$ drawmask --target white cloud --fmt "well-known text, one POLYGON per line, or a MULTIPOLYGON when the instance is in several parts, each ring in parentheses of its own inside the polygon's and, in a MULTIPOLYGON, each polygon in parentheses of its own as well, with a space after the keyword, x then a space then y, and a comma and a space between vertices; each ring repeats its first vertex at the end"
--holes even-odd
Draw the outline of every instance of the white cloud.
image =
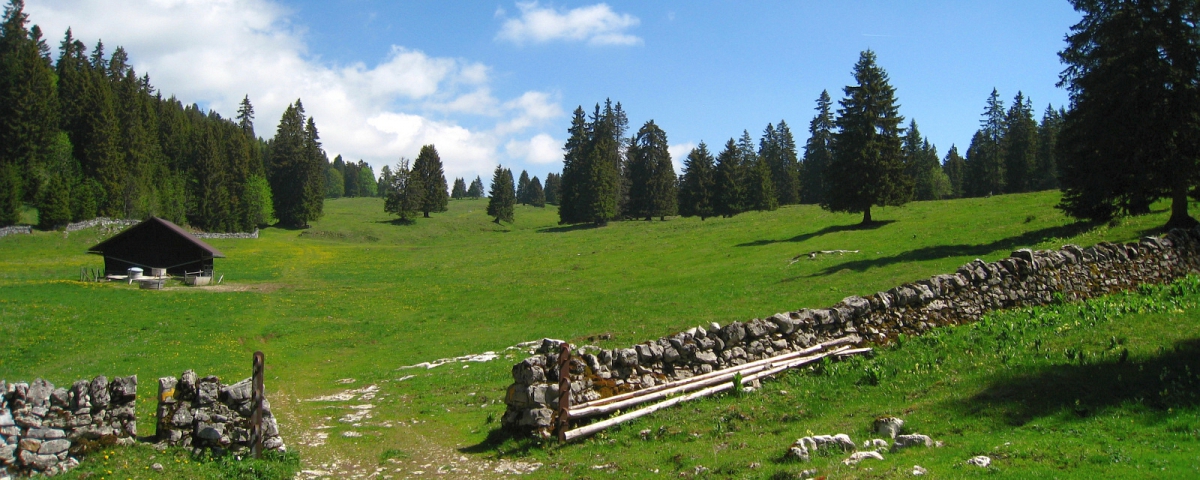
POLYGON ((67 28, 90 47, 102 38, 110 54, 118 44, 125 47, 138 74, 149 74, 152 84, 166 95, 175 95, 185 103, 197 102, 230 118, 245 94, 249 96, 256 110, 256 133, 265 138, 271 137, 286 105, 302 98, 307 113, 314 117, 329 156, 340 154, 351 160, 365 159, 377 169, 402 157, 414 158, 423 144, 436 144, 448 177, 486 175, 502 160, 501 148, 511 136, 561 115, 556 94, 531 91, 509 100, 496 99, 489 88, 490 68, 481 63, 455 58, 432 57, 418 50, 397 46, 380 53, 377 64, 331 65, 309 56, 301 28, 290 24, 287 10, 270 0, 132 0, 117 2, 94 2, 82 0, 45 0, 26 6, 32 22, 41 26, 51 44, 56 46, 67 28), (495 119, 493 125, 470 129, 459 125, 454 119, 463 114, 495 119))
MULTIPOLYGON (((638 18, 628 14, 617 14, 605 3, 576 8, 565 12, 549 7, 542 7, 535 1, 529 2, 517 2, 517 6, 521 13, 520 17, 505 20, 496 38, 520 45, 527 43, 544 43, 555 40, 586 41, 592 45, 637 45, 642 43, 642 39, 625 31, 641 23, 638 18)), ((505 17, 504 9, 497 9, 496 17, 505 17)))
POLYGON ((563 142, 555 139, 547 134, 541 133, 526 141, 510 140, 506 145, 506 151, 510 157, 526 159, 529 163, 540 164, 548 164, 563 161, 563 142))
POLYGON ((670 154, 672 159, 672 163, 677 174, 681 174, 683 170, 684 161, 689 153, 698 145, 690 142, 678 144, 672 144, 668 146, 668 151, 670 154))

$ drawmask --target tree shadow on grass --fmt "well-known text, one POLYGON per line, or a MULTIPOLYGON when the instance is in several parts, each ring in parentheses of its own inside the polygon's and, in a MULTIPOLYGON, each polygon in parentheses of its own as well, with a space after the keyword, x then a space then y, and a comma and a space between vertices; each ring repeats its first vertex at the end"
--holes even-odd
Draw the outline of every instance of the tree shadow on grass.
POLYGON ((563 233, 582 230, 588 230, 597 228, 601 228, 594 224, 576 224, 572 225, 566 225, 555 227, 548 227, 535 230, 538 233, 563 233))
POLYGON ((895 222, 895 220, 879 220, 865 225, 860 223, 849 225, 837 225, 829 226, 815 232, 799 235, 788 239, 768 240, 770 239, 757 240, 736 245, 736 247, 742 247, 763 246, 776 243, 789 242, 797 243, 806 241, 810 239, 828 234, 846 231, 857 231, 874 230, 895 222))
POLYGON ((1080 221, 1070 224, 1036 230, 984 244, 968 245, 939 245, 920 248, 895 255, 871 259, 849 261, 830 266, 809 276, 826 276, 846 269, 860 272, 873 268, 899 263, 907 263, 962 256, 981 256, 998 250, 1022 248, 1037 244, 1052 238, 1068 238, 1084 232, 1096 226, 1096 223, 1080 221))
MULTIPOLYGON (((992 382, 981 392, 969 398, 951 402, 950 407, 967 416, 996 418, 1014 426, 1020 426, 1038 418, 1061 413, 1069 413, 1081 418, 1102 414, 1109 409, 1131 402, 1156 410, 1200 406, 1200 338, 1178 341, 1173 347, 1148 358, 1122 361, 1123 354, 1114 348, 1105 354, 1106 360, 1044 366, 992 382)), ((1094 359, 1093 351, 1085 358, 1094 359)), ((1074 362, 1080 362, 1077 353, 1074 362)), ((1058 357, 1064 361, 1071 357, 1058 357)))
POLYGON ((497 427, 488 432, 488 436, 478 444, 457 448, 460 453, 479 454, 485 454, 492 453, 498 456, 516 455, 521 456, 536 448, 540 448, 548 441, 557 441, 542 439, 526 434, 509 430, 502 427, 497 427), (502 450, 501 447, 509 444, 511 448, 502 450))
POLYGON ((378 220, 373 223, 384 224, 397 225, 406 226, 415 225, 416 223, 415 219, 407 219, 395 218, 397 219, 383 220, 378 220))

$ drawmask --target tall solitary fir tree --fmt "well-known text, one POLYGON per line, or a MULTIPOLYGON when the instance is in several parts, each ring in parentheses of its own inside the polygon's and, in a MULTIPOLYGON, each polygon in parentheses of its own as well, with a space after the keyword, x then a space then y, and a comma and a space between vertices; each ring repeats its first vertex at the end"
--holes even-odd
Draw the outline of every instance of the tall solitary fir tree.
POLYGON ((412 167, 413 171, 418 176, 425 191, 421 208, 424 217, 428 219, 431 212, 443 212, 447 210, 448 201, 447 184, 444 174, 442 163, 435 147, 431 144, 422 147, 419 154, 412 167))
POLYGON ((514 180, 511 171, 498 165, 494 173, 489 194, 489 201, 486 214, 494 218, 494 222, 498 224, 502 221, 512 223, 514 219, 514 211, 516 200, 514 180))
POLYGON ((324 191, 322 166, 326 163, 314 122, 306 118, 301 101, 297 100, 294 104, 289 105, 282 116, 276 134, 271 143, 270 182, 273 195, 275 215, 284 225, 292 227, 303 227, 320 216, 324 191))
POLYGON ((836 123, 838 129, 834 139, 833 157, 825 172, 826 197, 821 206, 832 212, 863 213, 862 224, 872 224, 871 207, 877 206, 902 205, 911 195, 911 184, 904 172, 904 167, 900 136, 903 117, 899 115, 895 90, 890 84, 886 72, 876 64, 876 56, 872 50, 862 52, 853 72, 857 85, 845 86, 845 98, 840 101, 841 108, 836 123))

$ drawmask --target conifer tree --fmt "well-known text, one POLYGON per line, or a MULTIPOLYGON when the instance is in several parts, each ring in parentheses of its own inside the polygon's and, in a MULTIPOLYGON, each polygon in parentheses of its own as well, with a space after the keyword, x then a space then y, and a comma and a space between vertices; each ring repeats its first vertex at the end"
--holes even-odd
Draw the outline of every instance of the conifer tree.
POLYGON ((544 191, 546 203, 554 205, 558 205, 560 201, 559 198, 559 191, 561 180, 561 175, 553 173, 548 173, 544 186, 544 191))
POLYGON ((424 203, 425 188, 421 183, 420 175, 411 170, 407 159, 401 158, 393 172, 392 183, 388 189, 388 195, 385 199, 385 212, 397 215, 402 222, 410 222, 414 220, 424 203))
POLYGON ((743 135, 738 143, 738 150, 742 167, 743 190, 745 197, 745 208, 763 211, 771 211, 776 209, 778 205, 774 189, 774 183, 771 178, 771 171, 766 162, 757 155, 753 142, 748 132, 744 130, 743 135))
POLYGON ((589 128, 584 111, 579 105, 573 113, 571 125, 568 129, 569 135, 564 147, 564 156, 562 174, 562 180, 559 186, 558 200, 560 224, 575 223, 583 223, 582 209, 579 205, 587 178, 586 158, 589 144, 589 128))
POLYGON ((517 182, 516 191, 516 201, 524 205, 530 203, 529 196, 528 187, 530 180, 528 173, 523 169, 517 182))
POLYGON ((38 204, 39 229, 52 230, 68 224, 71 220, 70 188, 61 175, 54 175, 42 192, 38 204))
POLYGON ((1038 134, 1036 121, 1033 116, 1032 102, 1019 91, 1009 109, 1005 119, 1004 135, 1002 139, 1001 151, 1004 152, 1005 176, 1005 185, 1008 192, 1027 192, 1035 189, 1034 173, 1037 167, 1036 163, 1038 134))
POLYGON ((887 73, 876 64, 874 51, 866 50, 860 56, 853 73, 857 84, 845 87, 846 97, 840 101, 841 108, 836 123, 838 130, 835 136, 832 161, 825 170, 826 197, 821 206, 832 212, 863 213, 862 224, 871 224, 871 206, 902 205, 911 195, 911 184, 903 171, 904 167, 900 136, 903 117, 899 115, 895 90, 889 83, 887 73))
MULTIPOLYGON (((304 132, 304 159, 302 177, 304 184, 303 211, 304 215, 301 226, 307 226, 308 221, 319 219, 323 212, 324 184, 323 167, 329 163, 319 140, 319 135, 313 118, 308 116, 304 132)), ((301 109, 299 98, 296 103, 297 109, 301 109)))
POLYGON ((544 208, 546 203, 545 193, 540 180, 537 176, 534 176, 527 185, 528 191, 528 204, 534 207, 544 208))
POLYGON ((949 196, 948 178, 943 178, 940 161, 936 148, 929 143, 928 139, 922 137, 915 120, 910 120, 910 124, 903 139, 902 148, 905 165, 905 172, 910 178, 914 185, 913 198, 917 200, 934 200, 949 196))
POLYGON ((478 199, 483 196, 483 187, 481 179, 478 175, 477 177, 470 185, 467 191, 467 195, 469 198, 478 199))
POLYGON ((275 136, 272 140, 270 166, 270 181, 276 217, 285 225, 295 227, 302 226, 307 221, 305 209, 305 174, 307 160, 304 111, 298 102, 289 105, 282 116, 275 136))
POLYGON ((980 128, 967 150, 966 163, 965 191, 967 196, 984 196, 1003 193, 1006 187, 1005 183, 1006 177, 1002 140, 1005 134, 1006 114, 997 90, 993 90, 987 101, 980 128))
POLYGON ((386 198, 391 192, 391 187, 393 183, 394 174, 393 173, 390 166, 384 165, 381 169, 381 171, 378 183, 378 193, 381 198, 386 198))
POLYGON ((691 150, 684 162, 683 173, 679 189, 679 213, 685 217, 698 216, 703 220, 714 215, 715 177, 715 170, 714 159, 702 140, 699 145, 691 150))
POLYGON ((1058 135, 1061 129, 1063 112, 1056 110, 1049 104, 1038 127, 1038 148, 1035 160, 1035 169, 1033 173, 1033 182, 1032 187, 1037 190, 1042 190, 1058 188, 1058 181, 1057 176, 1058 172, 1055 154, 1058 135))
POLYGON ((713 213, 728 218, 745 211, 743 184, 743 167, 737 146, 731 137, 717 157, 714 175, 715 179, 713 200, 713 213))
POLYGON ((759 159, 769 167, 777 204, 784 205, 799 203, 798 166, 794 141, 785 121, 781 120, 778 128, 772 124, 768 124, 760 140, 758 154, 759 159))
POLYGON ((515 188, 511 170, 505 169, 498 165, 494 173, 489 194, 489 201, 487 209, 487 215, 494 217, 494 222, 498 224, 502 221, 512 223, 514 219, 515 195, 515 188))
POLYGON ((252 139, 256 138, 253 122, 254 116, 254 110, 247 94, 240 104, 237 113, 238 126, 248 139, 252 139))
POLYGON ((444 174, 442 163, 434 145, 430 144, 422 147, 418 156, 413 165, 413 170, 420 178, 421 183, 425 189, 421 210, 425 218, 429 218, 430 212, 443 212, 447 210, 448 201, 447 184, 444 174))
MULTIPOLYGON (((6 191, 5 196, 14 194, 20 199, 30 201, 36 199, 43 178, 50 174, 46 168, 48 150, 58 129, 58 101, 54 75, 48 56, 49 50, 41 36, 41 31, 36 25, 27 29, 28 16, 23 10, 23 0, 11 0, 4 12, 3 24, 0 28, 0 169, 9 164, 16 173, 15 191, 6 191)), ((0 208, 12 208, 7 202, 0 202, 0 208)), ((11 212, 0 213, 0 217, 13 217, 11 212)))
POLYGON ((377 181, 371 166, 364 161, 359 160, 357 164, 358 182, 360 192, 360 196, 369 197, 374 197, 379 196, 377 181))
POLYGON ((666 134, 652 120, 644 124, 634 137, 627 151, 626 172, 626 182, 628 186, 628 215, 648 220, 656 216, 661 218, 676 213, 676 177, 671 161, 666 134))
POLYGON ((14 225, 20 221, 21 201, 21 178, 17 165, 13 163, 0 163, 0 226, 14 225))
POLYGON ((827 91, 823 91, 817 101, 817 114, 810 123, 809 131, 810 137, 805 146, 803 161, 800 168, 801 202, 808 204, 815 204, 823 202, 826 189, 824 183, 825 169, 832 160, 834 117, 831 107, 832 101, 827 91))
POLYGON ((959 154, 956 146, 953 143, 943 162, 943 169, 949 182, 951 198, 960 198, 964 196, 964 189, 965 162, 959 154))
POLYGON ((451 199, 462 199, 467 197, 467 187, 465 182, 462 177, 455 178, 451 193, 451 199))
POLYGON ((326 189, 325 198, 342 198, 344 191, 344 180, 340 171, 331 165, 325 168, 325 183, 326 189))

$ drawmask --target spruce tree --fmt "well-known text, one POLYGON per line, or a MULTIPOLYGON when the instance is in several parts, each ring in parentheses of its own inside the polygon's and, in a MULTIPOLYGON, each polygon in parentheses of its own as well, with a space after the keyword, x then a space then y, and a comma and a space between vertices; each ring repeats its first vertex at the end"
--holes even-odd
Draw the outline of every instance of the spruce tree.
POLYGON ((573 113, 571 124, 568 130, 569 135, 564 147, 564 156, 562 174, 562 178, 557 196, 559 209, 560 224, 582 223, 582 210, 579 204, 586 178, 585 171, 586 158, 589 141, 589 128, 583 108, 579 105, 573 113))
POLYGON ((872 223, 871 206, 902 205, 911 195, 911 184, 905 175, 900 135, 903 117, 899 115, 895 90, 889 83, 887 73, 876 64, 876 57, 873 51, 865 50, 852 71, 857 85, 847 86, 836 123, 838 130, 835 136, 832 161, 825 171, 826 197, 821 207, 836 212, 863 213, 863 225, 872 223))
POLYGON ((546 203, 558 206, 559 202, 559 191, 561 179, 561 175, 553 173, 548 173, 544 186, 544 191, 546 203))
POLYGON ((444 174, 442 163, 434 145, 430 144, 422 147, 418 156, 413 165, 413 171, 418 175, 425 190, 421 210, 425 218, 429 218, 430 212, 443 212, 447 210, 448 201, 447 184, 444 174))
POLYGON ((1002 148, 1007 116, 997 90, 993 90, 987 101, 981 121, 981 128, 973 138, 967 151, 966 164, 965 190, 967 196, 984 196, 1003 193, 1006 187, 1005 182, 1006 178, 1004 156, 1002 148))
POLYGON ((529 198, 528 185, 529 187, 530 178, 526 170, 522 170, 522 171, 517 182, 516 191, 516 201, 524 205, 530 203, 529 198))
POLYGON ((545 193, 540 180, 536 175, 529 182, 527 186, 528 190, 528 204, 534 207, 543 208, 545 207, 546 203, 545 193))
POLYGON ((771 170, 767 163, 757 155, 753 142, 748 132, 744 130, 743 134, 738 143, 738 150, 741 160, 743 176, 743 190, 745 197, 745 206, 747 210, 771 211, 776 209, 778 205, 771 176, 771 170))
POLYGON ((467 191, 467 195, 469 198, 478 199, 483 196, 483 187, 481 179, 478 175, 477 177, 470 185, 467 191))
POLYGON ((1036 156, 1032 187, 1037 190, 1045 190, 1058 188, 1056 153, 1058 135, 1062 124, 1062 113, 1048 105, 1043 115, 1042 121, 1038 128, 1038 148, 1036 156))
POLYGON ((276 217, 285 225, 293 227, 303 226, 305 220, 304 204, 305 186, 304 178, 306 158, 304 125, 305 121, 302 106, 295 103, 288 106, 282 116, 275 136, 272 140, 270 164, 270 184, 273 195, 273 204, 276 217))
POLYGON ((824 183, 825 171, 832 159, 834 118, 832 110, 832 101, 827 91, 823 91, 817 101, 817 114, 810 123, 809 131, 810 137, 805 146, 803 161, 800 167, 800 180, 801 202, 808 204, 818 204, 824 201, 826 188, 824 183))
POLYGON ((1005 183, 1007 191, 1012 193, 1033 191, 1035 187, 1035 177, 1038 134, 1036 121, 1033 116, 1032 102, 1019 91, 1009 109, 1005 119, 1004 135, 1001 148, 1004 153, 1005 183))
POLYGON ((487 215, 494 217, 494 222, 498 224, 502 221, 512 223, 514 220, 515 188, 511 170, 505 169, 498 165, 494 173, 489 194, 489 201, 487 209, 487 215))
POLYGON ((39 199, 38 205, 39 228, 46 230, 52 230, 67 225, 71 220, 71 210, 69 185, 61 175, 54 175, 43 190, 39 199))
MULTIPOLYGON (((313 118, 308 116, 304 132, 304 159, 303 168, 304 196, 302 200, 304 217, 300 226, 307 226, 309 221, 319 219, 323 212, 324 186, 323 167, 330 163, 319 141, 319 135, 313 118)), ((300 109, 300 101, 297 99, 297 108, 300 109)))
POLYGON ((635 135, 627 152, 626 171, 626 181, 628 185, 628 215, 648 220, 656 216, 662 218, 676 213, 676 177, 671 161, 666 133, 651 120, 644 124, 635 135))
POLYGON ((964 190, 965 161, 959 154, 956 146, 952 144, 951 148, 945 157, 943 164, 943 169, 949 182, 951 198, 960 198, 964 196, 964 190))
POLYGON ((728 218, 745 211, 744 202, 745 196, 743 190, 743 167, 740 154, 734 140, 730 138, 722 151, 718 154, 714 171, 714 178, 713 213, 728 218))
POLYGON ((759 143, 758 156, 761 162, 765 163, 769 168, 777 205, 786 205, 799 203, 798 168, 795 143, 785 122, 781 120, 778 128, 772 124, 768 124, 759 143))
POLYGON ((683 173, 679 189, 679 213, 685 217, 698 216, 703 220, 714 215, 715 175, 714 159, 707 149, 706 145, 702 140, 699 145, 691 150, 684 162, 683 173))
POLYGON ((462 199, 467 197, 467 187, 465 182, 462 177, 455 178, 450 197, 453 199, 462 199))
POLYGON ((388 189, 388 195, 385 199, 384 208, 385 212, 397 215, 402 222, 412 222, 424 203, 424 197, 426 190, 422 184, 420 175, 410 168, 408 160, 402 157, 393 172, 392 183, 388 189))
POLYGON ((0 227, 13 225, 19 222, 22 203, 21 198, 21 178, 17 165, 13 163, 0 163, 0 227))
POLYGON ((16 193, 22 200, 31 201, 37 198, 43 179, 50 175, 46 165, 49 148, 58 129, 58 101, 54 75, 48 56, 48 49, 37 26, 27 29, 28 15, 23 12, 24 1, 13 0, 5 9, 3 23, 0 27, 0 166, 11 165, 17 173, 16 193))

